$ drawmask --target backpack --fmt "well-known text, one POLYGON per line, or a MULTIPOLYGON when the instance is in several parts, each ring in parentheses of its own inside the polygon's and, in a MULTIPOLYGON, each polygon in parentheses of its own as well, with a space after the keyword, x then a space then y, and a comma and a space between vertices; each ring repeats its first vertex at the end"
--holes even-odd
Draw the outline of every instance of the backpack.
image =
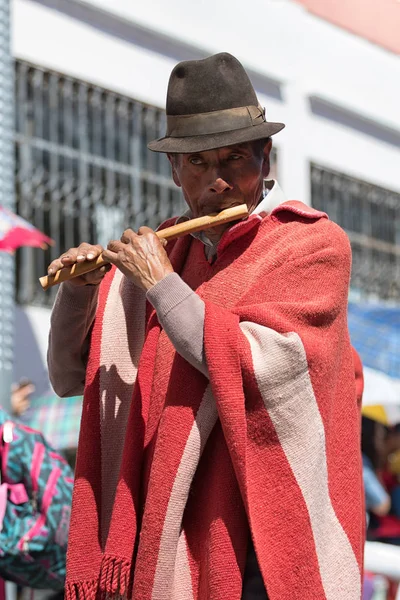
POLYGON ((64 585, 67 542, 70 518, 73 482, 73 472, 64 458, 51 448, 40 432, 12 421, 4 410, 0 408, 0 472, 1 476, 0 495, 0 577, 31 588, 62 590, 64 585))

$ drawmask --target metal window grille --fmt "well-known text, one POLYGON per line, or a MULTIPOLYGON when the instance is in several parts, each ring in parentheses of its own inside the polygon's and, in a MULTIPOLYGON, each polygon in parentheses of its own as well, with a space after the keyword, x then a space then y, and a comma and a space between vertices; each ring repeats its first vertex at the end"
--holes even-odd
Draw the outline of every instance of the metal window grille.
MULTIPOLYGON (((13 64, 10 51, 10 0, 0 0, 0 204, 14 211, 13 175, 14 171, 13 148, 13 125, 14 117, 13 94, 13 64)), ((12 380, 14 343, 14 300, 13 296, 14 282, 14 257, 0 251, 0 269, 2 281, 0 287, 0 403, 6 410, 10 410, 10 392, 12 380)))
POLYGON ((44 293, 38 284, 38 277, 46 272, 47 265, 62 252, 84 241, 106 244, 111 239, 118 238, 126 227, 136 228, 143 224, 154 227, 170 216, 181 212, 184 205, 180 192, 171 179, 168 162, 165 155, 147 152, 146 142, 163 135, 165 128, 163 111, 115 93, 21 61, 16 61, 16 124, 15 131, 16 173, 16 196, 18 213, 54 239, 56 245, 45 252, 24 247, 17 254, 17 302, 43 305, 52 305, 55 291, 44 293))
POLYGON ((311 167, 312 199, 312 206, 325 212, 346 231, 351 241, 353 257, 351 285, 354 291, 362 296, 369 296, 400 302, 400 194, 328 169, 312 163, 311 167))
MULTIPOLYGON (((39 276, 46 273, 48 264, 68 248, 76 246, 83 241, 105 245, 112 239, 118 239, 127 226, 135 229, 144 224, 154 228, 170 216, 182 213, 185 206, 181 193, 172 181, 168 160, 164 154, 147 151, 147 142, 165 134, 165 115, 164 111, 113 92, 61 74, 18 60, 15 67, 16 120, 15 129, 16 173, 16 197, 18 213, 55 240, 55 246, 44 252, 36 249, 24 248, 17 252, 17 302, 24 304, 52 306, 56 289, 44 293, 38 283, 39 276)), ((271 157, 271 173, 276 172, 276 151, 271 157)))

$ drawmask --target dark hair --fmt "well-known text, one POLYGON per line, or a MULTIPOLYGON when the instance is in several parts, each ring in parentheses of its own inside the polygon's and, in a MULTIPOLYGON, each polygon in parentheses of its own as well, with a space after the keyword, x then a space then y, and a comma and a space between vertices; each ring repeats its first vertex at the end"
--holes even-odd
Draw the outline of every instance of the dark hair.
POLYGON ((374 468, 376 469, 380 466, 380 462, 381 458, 378 451, 376 444, 376 437, 378 428, 388 429, 384 425, 362 415, 361 445, 362 452, 371 462, 374 468))
POLYGON ((268 138, 263 138, 259 140, 255 140, 253 143, 255 146, 259 145, 260 149, 260 150, 264 150, 265 146, 273 139, 270 137, 266 137, 268 138))
POLYGON ((391 438, 395 438, 399 436, 400 436, 400 423, 396 423, 395 425, 390 426, 386 428, 386 439, 388 440, 391 438))

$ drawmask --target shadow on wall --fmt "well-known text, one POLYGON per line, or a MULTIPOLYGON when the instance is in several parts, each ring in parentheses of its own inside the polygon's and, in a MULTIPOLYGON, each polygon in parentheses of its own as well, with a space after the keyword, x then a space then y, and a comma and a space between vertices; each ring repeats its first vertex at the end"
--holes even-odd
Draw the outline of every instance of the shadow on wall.
POLYGON ((51 389, 48 375, 46 357, 48 338, 50 315, 50 311, 32 307, 27 308, 25 307, 16 306, 15 326, 14 362, 13 377, 13 381, 17 382, 24 378, 31 380, 34 384, 36 389, 32 398, 41 396, 51 389))

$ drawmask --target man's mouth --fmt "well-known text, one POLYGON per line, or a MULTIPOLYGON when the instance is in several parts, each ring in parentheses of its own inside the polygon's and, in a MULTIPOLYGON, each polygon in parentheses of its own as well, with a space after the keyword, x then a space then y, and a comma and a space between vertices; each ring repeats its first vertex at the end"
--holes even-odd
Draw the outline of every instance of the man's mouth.
POLYGON ((217 205, 210 205, 203 207, 199 213, 199 216, 212 215, 217 214, 223 211, 233 207, 238 206, 244 202, 236 201, 234 201, 230 203, 225 203, 217 205))

